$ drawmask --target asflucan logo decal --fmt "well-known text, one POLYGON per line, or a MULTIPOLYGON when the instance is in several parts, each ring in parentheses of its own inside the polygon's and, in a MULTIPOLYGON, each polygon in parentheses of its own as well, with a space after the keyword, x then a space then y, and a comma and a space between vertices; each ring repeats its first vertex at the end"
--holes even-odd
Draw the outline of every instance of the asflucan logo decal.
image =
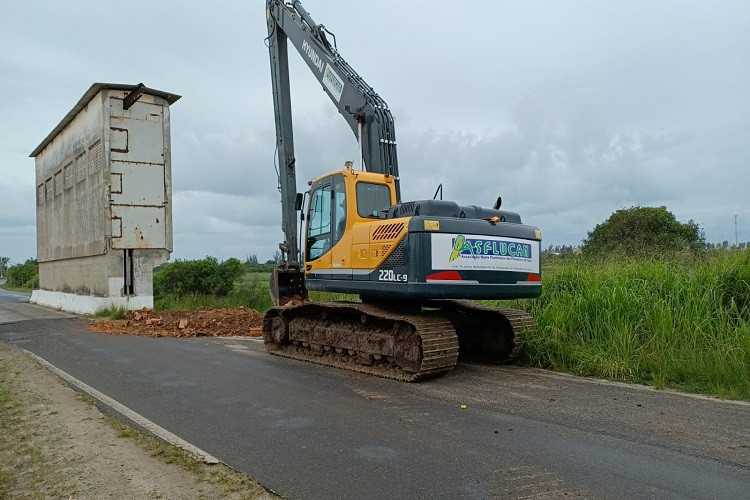
POLYGON ((452 242, 452 250, 449 257, 449 262, 453 262, 463 256, 471 258, 481 258, 504 257, 532 260, 532 249, 531 244, 494 239, 468 238, 463 235, 456 235, 452 242))
POLYGON ((450 270, 503 271, 533 273, 538 273, 540 269, 540 247, 537 241, 507 236, 498 236, 446 233, 430 233, 431 251, 431 270, 450 270))

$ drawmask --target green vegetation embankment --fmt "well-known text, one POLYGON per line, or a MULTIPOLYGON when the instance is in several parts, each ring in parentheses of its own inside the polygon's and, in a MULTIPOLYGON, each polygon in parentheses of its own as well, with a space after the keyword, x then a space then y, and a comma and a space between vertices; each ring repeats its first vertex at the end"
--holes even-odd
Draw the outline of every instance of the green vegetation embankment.
POLYGON ((513 302, 515 306, 529 311, 537 320, 538 334, 527 340, 524 351, 527 364, 584 375, 597 376, 731 398, 750 399, 750 251, 717 251, 682 260, 662 261, 639 259, 598 262, 571 260, 555 266, 543 265, 543 295, 538 299, 513 302))

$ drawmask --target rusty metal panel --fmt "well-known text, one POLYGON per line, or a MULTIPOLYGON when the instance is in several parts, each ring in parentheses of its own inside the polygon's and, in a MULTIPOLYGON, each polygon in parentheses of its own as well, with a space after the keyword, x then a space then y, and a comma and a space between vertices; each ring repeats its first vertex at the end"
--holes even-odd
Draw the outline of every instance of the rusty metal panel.
POLYGON ((115 249, 151 249, 166 248, 167 238, 165 167, 164 109, 161 105, 147 102, 137 101, 125 111, 122 99, 111 98, 110 103, 110 197, 112 220, 112 235, 111 246, 115 249))
POLYGON ((127 110, 122 110, 122 100, 116 99, 110 99, 110 106, 112 114, 110 122, 111 133, 110 138, 111 161, 116 162, 121 161, 133 163, 141 163, 164 164, 164 143, 163 110, 162 105, 140 102, 136 102, 127 110))
POLYGON ((165 236, 165 207, 132 206, 124 205, 112 205, 112 236, 111 245, 113 249, 136 249, 165 248, 166 243, 165 236))
POLYGON ((112 163, 111 168, 111 204, 121 205, 163 206, 165 202, 165 188, 164 165, 121 163, 112 163))

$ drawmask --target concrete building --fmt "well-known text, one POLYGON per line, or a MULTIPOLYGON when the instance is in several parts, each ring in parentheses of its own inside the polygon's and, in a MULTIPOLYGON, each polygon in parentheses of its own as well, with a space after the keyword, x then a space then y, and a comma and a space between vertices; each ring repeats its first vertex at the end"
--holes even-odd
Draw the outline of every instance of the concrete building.
POLYGON ((73 108, 31 154, 36 163, 37 247, 40 289, 33 292, 31 302, 80 313, 93 313, 104 307, 121 306, 131 309, 153 306, 153 268, 167 260, 172 249, 171 174, 169 106, 181 96, 137 85, 94 83, 73 108))

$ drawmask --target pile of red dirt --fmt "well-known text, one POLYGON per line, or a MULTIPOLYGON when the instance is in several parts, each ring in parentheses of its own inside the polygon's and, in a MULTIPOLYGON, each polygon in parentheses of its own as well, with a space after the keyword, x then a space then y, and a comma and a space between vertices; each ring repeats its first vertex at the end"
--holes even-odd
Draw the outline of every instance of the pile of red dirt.
POLYGON ((260 337, 263 315, 252 309, 243 307, 225 309, 215 309, 201 308, 191 311, 156 311, 146 308, 136 311, 129 311, 126 319, 118 320, 105 319, 92 322, 88 327, 88 331, 110 334, 126 334, 157 337, 245 336, 260 337))

